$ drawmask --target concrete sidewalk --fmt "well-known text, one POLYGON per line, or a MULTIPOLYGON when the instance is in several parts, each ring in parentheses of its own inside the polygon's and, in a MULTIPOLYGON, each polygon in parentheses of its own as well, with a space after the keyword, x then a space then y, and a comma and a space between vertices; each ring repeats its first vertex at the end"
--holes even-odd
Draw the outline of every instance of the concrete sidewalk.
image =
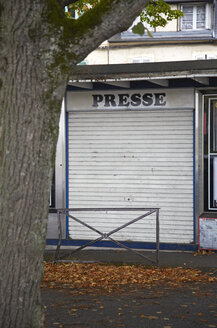
MULTIPOLYGON (((136 254, 129 251, 118 249, 89 249, 83 250, 73 254, 71 254, 69 249, 60 250, 60 257, 64 254, 68 255, 61 261, 90 262, 106 263, 127 264, 135 264, 152 265, 152 263, 136 254)), ((204 269, 217 268, 217 252, 206 252, 206 251, 195 253, 194 252, 160 251, 159 258, 159 265, 163 267, 190 267, 204 269)), ((156 251, 140 251, 143 255, 155 261, 156 257, 156 251)), ((55 252, 54 250, 46 250, 45 254, 47 258, 52 259, 55 252)))

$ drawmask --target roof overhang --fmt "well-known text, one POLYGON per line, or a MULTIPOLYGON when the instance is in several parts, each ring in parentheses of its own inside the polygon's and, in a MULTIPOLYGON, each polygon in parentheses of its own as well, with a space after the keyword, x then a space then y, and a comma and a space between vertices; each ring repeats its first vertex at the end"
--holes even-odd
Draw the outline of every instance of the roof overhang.
POLYGON ((74 69, 73 74, 69 82, 72 88, 92 89, 94 84, 103 84, 115 88, 119 87, 129 89, 139 83, 143 83, 144 87, 148 86, 153 87, 153 86, 168 87, 177 85, 181 87, 183 83, 189 87, 217 87, 217 60, 197 60, 193 61, 163 62, 147 63, 125 64, 99 65, 88 65, 78 66, 74 69))

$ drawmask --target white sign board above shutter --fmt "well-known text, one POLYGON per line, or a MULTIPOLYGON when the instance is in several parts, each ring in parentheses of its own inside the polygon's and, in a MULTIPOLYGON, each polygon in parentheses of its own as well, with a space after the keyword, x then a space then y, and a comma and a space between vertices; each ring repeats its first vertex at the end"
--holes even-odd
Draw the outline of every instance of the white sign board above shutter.
POLYGON ((190 109, 194 108, 194 89, 167 89, 137 90, 131 90, 123 90, 95 91, 67 92, 67 111, 95 110, 127 110, 131 111, 135 110, 156 109, 190 109))

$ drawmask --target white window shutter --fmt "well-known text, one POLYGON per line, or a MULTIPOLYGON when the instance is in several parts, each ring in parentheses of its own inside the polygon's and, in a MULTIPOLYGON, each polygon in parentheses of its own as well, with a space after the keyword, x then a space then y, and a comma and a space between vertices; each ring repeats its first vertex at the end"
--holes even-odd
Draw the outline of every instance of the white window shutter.
POLYGON ((211 23, 212 9, 211 4, 208 4, 207 2, 206 7, 206 23, 205 28, 207 29, 211 29, 211 23))

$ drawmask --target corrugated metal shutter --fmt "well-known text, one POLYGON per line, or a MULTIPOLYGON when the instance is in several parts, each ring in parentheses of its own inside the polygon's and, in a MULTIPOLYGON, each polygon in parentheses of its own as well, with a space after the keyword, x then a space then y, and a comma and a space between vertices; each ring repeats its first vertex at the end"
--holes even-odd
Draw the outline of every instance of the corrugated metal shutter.
MULTIPOLYGON (((190 243, 193 239, 193 110, 149 110, 148 111, 90 112, 70 112, 68 118, 68 145, 69 207, 160 207, 160 218, 161 242, 190 243)), ((105 233, 136 217, 141 213, 79 213, 77 216, 105 233)), ((122 240, 145 241, 155 241, 155 224, 154 215, 138 222, 114 235, 116 239, 122 240)), ((69 225, 69 234, 72 239, 88 239, 100 236, 70 220, 69 225)))

